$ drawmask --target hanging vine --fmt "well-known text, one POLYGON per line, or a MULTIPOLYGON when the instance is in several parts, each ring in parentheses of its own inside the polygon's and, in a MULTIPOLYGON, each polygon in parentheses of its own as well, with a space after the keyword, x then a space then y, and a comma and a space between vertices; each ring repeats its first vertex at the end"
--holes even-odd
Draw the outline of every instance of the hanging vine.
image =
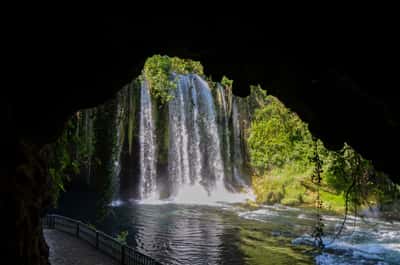
POLYGON ((314 239, 315 245, 321 251, 325 246, 323 242, 324 230, 324 225, 321 213, 321 211, 323 204, 320 193, 320 190, 322 179, 321 175, 323 171, 322 168, 323 162, 320 157, 318 151, 318 143, 317 139, 313 137, 314 148, 314 152, 312 160, 314 164, 314 168, 313 173, 311 177, 311 181, 317 186, 317 196, 315 201, 317 213, 316 214, 316 223, 313 228, 312 235, 314 239))
MULTIPOLYGON (((344 170, 347 166, 349 168, 348 173, 351 179, 351 183, 348 187, 345 193, 345 208, 344 217, 342 222, 338 230, 327 245, 332 244, 335 240, 339 238, 347 221, 348 214, 350 209, 350 202, 354 203, 353 204, 353 209, 355 218, 354 221, 354 231, 356 226, 356 222, 358 214, 357 206, 363 202, 363 196, 361 192, 363 186, 362 179, 368 179, 367 175, 369 171, 362 163, 363 162, 361 156, 353 151, 350 146, 347 145, 341 150, 340 154, 342 157, 349 156, 345 159, 339 160, 343 163, 341 166, 344 170)), ((348 176, 344 176, 347 180, 348 176)))

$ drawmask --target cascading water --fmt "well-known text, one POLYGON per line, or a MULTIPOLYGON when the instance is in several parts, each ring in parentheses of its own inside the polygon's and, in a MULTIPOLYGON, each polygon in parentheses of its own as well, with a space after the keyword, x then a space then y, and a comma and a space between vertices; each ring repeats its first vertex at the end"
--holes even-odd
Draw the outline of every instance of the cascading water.
POLYGON ((229 120, 229 116, 226 96, 225 89, 219 84, 217 84, 218 99, 221 106, 220 119, 222 124, 220 125, 221 131, 221 136, 223 143, 224 162, 225 170, 226 177, 231 176, 232 174, 232 162, 230 136, 229 120))
POLYGON ((229 191, 237 191, 246 186, 239 169, 243 166, 238 108, 235 102, 220 84, 211 88, 205 80, 194 74, 175 75, 176 88, 169 88, 172 98, 167 104, 160 104, 156 98, 152 98, 147 80, 130 84, 120 91, 115 99, 95 109, 83 111, 80 115, 77 133, 84 141, 86 151, 89 155, 87 182, 90 183, 91 169, 91 160, 101 158, 102 166, 95 165, 98 172, 102 172, 110 178, 113 192, 115 197, 133 198, 148 202, 160 199, 166 199, 178 202, 207 203, 218 201, 242 201, 243 197, 229 191))
POLYGON ((113 167, 112 178, 112 188, 114 192, 113 195, 114 199, 119 198, 119 188, 120 182, 118 177, 119 177, 121 170, 121 161, 120 161, 123 143, 124 121, 123 123, 124 118, 127 108, 126 99, 125 101, 127 89, 123 89, 117 96, 116 105, 116 112, 115 123, 116 127, 115 138, 115 143, 112 158, 113 167))
POLYGON ((235 120, 239 118, 235 104, 232 113, 232 99, 227 91, 219 84, 211 88, 205 80, 196 74, 174 75, 176 87, 166 89, 173 98, 166 104, 160 103, 157 98, 151 96, 148 80, 136 81, 123 88, 114 99, 94 109, 86 110, 77 115, 78 124, 76 133, 85 143, 82 154, 87 160, 87 183, 91 186, 92 159, 94 172, 100 176, 92 186, 98 187, 106 182, 113 199, 137 199, 148 202, 165 199, 183 203, 213 203, 217 201, 231 202, 242 201, 249 197, 233 192, 245 187, 240 171, 235 169, 243 165, 240 146, 240 129, 235 120), (231 117, 234 122, 230 122, 231 117))
POLYGON ((241 146, 241 134, 240 119, 236 99, 233 99, 232 106, 232 111, 233 133, 233 158, 235 162, 233 164, 233 177, 236 182, 243 186, 245 186, 245 184, 243 180, 240 175, 240 168, 242 167, 243 163, 242 151, 241 146))
POLYGON ((189 109, 189 103, 188 101, 189 97, 188 90, 182 87, 187 87, 186 80, 180 78, 178 81, 173 100, 169 104, 169 152, 168 159, 169 169, 169 177, 174 190, 180 185, 190 184, 189 152, 189 148, 188 122, 187 117, 189 109))
MULTIPOLYGON (((140 132, 139 140, 140 158, 140 199, 147 201, 156 200, 161 197, 161 191, 157 189, 157 167, 158 163, 156 149, 157 137, 164 137, 163 133, 168 136, 167 179, 168 199, 182 203, 208 203, 218 201, 240 201, 245 198, 229 192, 225 187, 230 185, 230 179, 226 178, 223 156, 222 152, 230 152, 229 136, 225 135, 224 139, 220 139, 219 129, 216 109, 211 89, 206 81, 194 74, 175 76, 176 88, 171 89, 173 98, 168 102, 168 132, 155 133, 156 129, 153 114, 152 104, 148 88, 144 81, 141 87, 140 132), (222 148, 224 140, 226 148, 222 148)), ((223 102, 224 130, 228 130, 228 114, 226 101, 224 97, 223 102)), ((220 95, 225 97, 224 93, 220 95)))
POLYGON ((203 129, 201 135, 202 139, 200 148, 202 149, 203 160, 205 163, 204 168, 206 172, 202 176, 202 181, 209 191, 214 187, 223 185, 224 178, 225 180, 221 148, 216 117, 216 113, 213 98, 209 86, 204 80, 193 74, 194 87, 197 92, 197 99, 198 105, 193 105, 193 108, 198 108, 198 113, 200 113, 199 119, 196 121, 199 123, 199 127, 203 129))
POLYGON ((140 103, 140 130, 139 134, 140 162, 140 175, 139 190, 141 199, 147 199, 151 198, 155 199, 156 193, 156 152, 154 127, 152 113, 152 107, 150 95, 147 86, 146 82, 143 82, 141 86, 140 103))
POLYGON ((200 131, 198 123, 199 117, 197 94, 197 91, 195 87, 194 80, 195 79, 189 79, 190 81, 189 87, 190 87, 193 106, 192 117, 194 118, 189 122, 192 122, 194 130, 193 135, 193 140, 194 144, 190 146, 191 150, 190 149, 190 154, 194 157, 193 162, 193 169, 192 173, 193 179, 193 183, 198 183, 198 182, 201 178, 202 164, 202 160, 200 148, 200 131))
POLYGON ((210 89, 207 83, 199 77, 195 75, 179 75, 177 78, 177 87, 174 92, 174 98, 169 103, 169 154, 168 158, 169 168, 169 179, 173 183, 172 192, 175 200, 184 200, 195 191, 204 195, 210 195, 214 189, 223 189, 224 171, 216 119, 216 114, 213 100, 210 89))

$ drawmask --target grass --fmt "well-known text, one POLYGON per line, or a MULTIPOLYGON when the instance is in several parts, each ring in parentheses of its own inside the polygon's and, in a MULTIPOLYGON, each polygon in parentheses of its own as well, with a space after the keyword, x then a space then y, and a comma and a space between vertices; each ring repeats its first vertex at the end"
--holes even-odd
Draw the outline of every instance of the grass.
MULTIPOLYGON (((311 171, 309 170, 302 170, 298 168, 290 166, 279 170, 274 170, 262 176, 254 176, 252 180, 253 189, 256 196, 256 203, 261 204, 271 204, 278 203, 289 206, 310 207, 314 207, 315 202, 317 195, 317 187, 310 181, 311 171)), ((343 193, 338 194, 334 191, 327 188, 329 186, 323 185, 320 190, 320 196, 323 202, 323 209, 338 213, 343 213, 345 208, 345 202, 343 193)))

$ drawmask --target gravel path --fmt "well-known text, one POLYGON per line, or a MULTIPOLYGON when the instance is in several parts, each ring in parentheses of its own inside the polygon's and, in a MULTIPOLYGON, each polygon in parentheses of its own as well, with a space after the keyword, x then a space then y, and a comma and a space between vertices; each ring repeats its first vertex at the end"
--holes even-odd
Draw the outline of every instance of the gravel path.
POLYGON ((56 230, 44 229, 44 235, 47 243, 50 249, 50 256, 49 258, 52 265, 109 265, 120 264, 107 256, 98 251, 90 245, 85 242, 65 233, 56 230))

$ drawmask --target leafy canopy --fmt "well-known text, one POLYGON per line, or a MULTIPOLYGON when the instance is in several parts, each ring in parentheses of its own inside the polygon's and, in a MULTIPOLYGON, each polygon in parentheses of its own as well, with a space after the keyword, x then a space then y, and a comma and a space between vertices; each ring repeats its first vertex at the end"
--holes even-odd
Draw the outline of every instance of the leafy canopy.
POLYGON ((300 163, 305 166, 309 163, 308 158, 312 151, 312 138, 306 124, 300 120, 298 116, 286 108, 276 97, 270 96, 266 96, 262 107, 255 110, 255 116, 251 124, 248 141, 252 167, 261 172, 283 167, 289 163, 300 163))

